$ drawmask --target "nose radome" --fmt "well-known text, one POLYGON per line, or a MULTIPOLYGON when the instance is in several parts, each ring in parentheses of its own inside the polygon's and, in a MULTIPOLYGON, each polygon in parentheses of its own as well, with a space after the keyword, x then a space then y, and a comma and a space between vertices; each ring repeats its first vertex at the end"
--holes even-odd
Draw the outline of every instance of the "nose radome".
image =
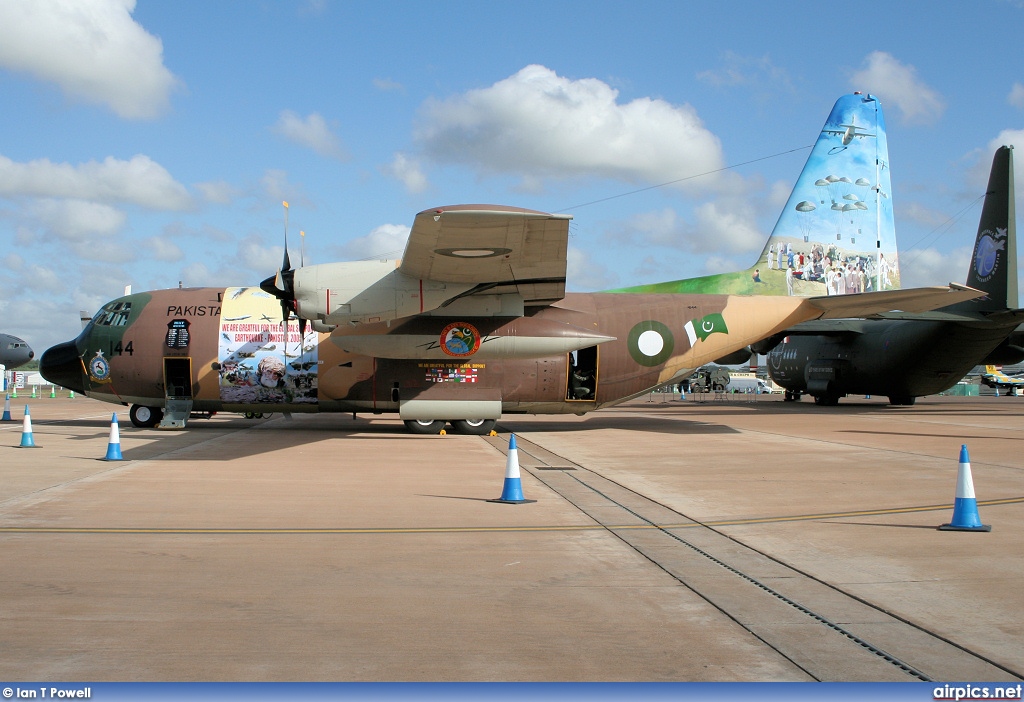
POLYGON ((77 392, 84 393, 83 368, 79 353, 74 341, 69 341, 54 346, 46 350, 41 356, 39 366, 40 374, 49 382, 77 392))

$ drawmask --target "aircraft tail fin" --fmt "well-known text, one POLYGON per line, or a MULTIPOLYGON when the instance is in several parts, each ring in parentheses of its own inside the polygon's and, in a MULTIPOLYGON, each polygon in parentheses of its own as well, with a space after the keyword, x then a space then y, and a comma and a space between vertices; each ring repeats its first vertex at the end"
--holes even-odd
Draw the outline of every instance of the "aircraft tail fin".
POLYGON ((674 292, 814 296, 900 288, 885 125, 879 100, 872 95, 855 93, 840 97, 832 109, 785 206, 758 259, 750 267, 736 272, 622 289, 614 292, 674 292))
POLYGON ((1018 287, 1013 166, 1013 146, 1001 146, 994 154, 989 180, 966 284, 987 293, 987 297, 961 304, 964 308, 979 311, 991 311, 1018 308, 1018 287))

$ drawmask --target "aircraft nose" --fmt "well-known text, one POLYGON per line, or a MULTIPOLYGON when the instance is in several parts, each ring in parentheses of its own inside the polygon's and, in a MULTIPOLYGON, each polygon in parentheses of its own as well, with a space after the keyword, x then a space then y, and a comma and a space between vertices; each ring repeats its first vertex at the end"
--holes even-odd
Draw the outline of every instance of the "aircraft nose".
POLYGON ((69 341, 54 346, 46 350, 40 358, 39 370, 44 379, 53 384, 84 394, 85 390, 83 379, 83 366, 75 342, 69 341))

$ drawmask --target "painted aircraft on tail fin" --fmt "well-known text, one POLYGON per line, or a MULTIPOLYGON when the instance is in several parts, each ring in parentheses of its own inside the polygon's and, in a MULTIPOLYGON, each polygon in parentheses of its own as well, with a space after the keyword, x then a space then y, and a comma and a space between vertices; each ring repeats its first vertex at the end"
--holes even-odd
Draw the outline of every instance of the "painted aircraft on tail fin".
POLYGON ((747 268, 734 272, 618 289, 610 292, 662 293, 681 292, 803 296, 832 295, 894 289, 900 286, 885 123, 880 102, 872 95, 855 93, 839 97, 830 113, 789 198, 759 257, 747 268), (859 139, 848 142, 844 136, 850 124, 871 124, 873 133, 858 133, 859 139))
POLYGON ((753 347, 768 352, 768 369, 773 380, 785 389, 787 400, 796 400, 804 393, 812 395, 818 405, 834 405, 845 394, 885 395, 893 405, 911 405, 916 397, 937 393, 954 385, 976 365, 1020 362, 1024 357, 1018 325, 1024 320, 1024 310, 1018 309, 1016 238, 1012 147, 1000 147, 995 154, 966 284, 985 292, 985 297, 924 314, 888 313, 871 320, 838 320, 803 323, 753 347))
POLYGON ((17 368, 31 361, 34 357, 34 352, 28 344, 23 340, 10 334, 0 333, 0 365, 10 369, 17 368))
POLYGON ((496 205, 460 205, 426 210, 417 214, 401 261, 340 262, 292 268, 286 247, 281 268, 257 287, 179 288, 125 295, 104 305, 76 339, 47 349, 39 363, 46 380, 98 399, 131 406, 130 417, 135 425, 183 429, 191 412, 353 412, 397 414, 412 433, 439 433, 449 421, 458 432, 487 434, 504 413, 579 414, 611 406, 689 376, 697 368, 806 320, 875 315, 893 309, 922 311, 976 297, 979 292, 960 286, 881 291, 841 296, 736 295, 683 292, 565 294, 569 216, 496 205))

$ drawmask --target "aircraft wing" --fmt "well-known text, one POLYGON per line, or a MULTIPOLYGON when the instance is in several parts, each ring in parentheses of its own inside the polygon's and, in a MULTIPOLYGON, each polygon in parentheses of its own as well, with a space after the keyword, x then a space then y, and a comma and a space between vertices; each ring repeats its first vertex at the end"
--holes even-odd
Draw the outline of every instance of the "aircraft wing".
POLYGON ((983 296, 985 292, 964 286, 952 283, 948 286, 940 286, 843 295, 823 296, 807 298, 807 303, 822 310, 822 314, 817 318, 822 320, 861 317, 872 317, 894 310, 906 312, 924 312, 983 296))
POLYGON ((545 304, 563 299, 565 291, 567 244, 570 216, 495 205, 459 205, 425 210, 416 216, 399 270, 409 277, 448 283, 471 284, 475 286, 471 291, 518 292, 527 304, 545 304))

